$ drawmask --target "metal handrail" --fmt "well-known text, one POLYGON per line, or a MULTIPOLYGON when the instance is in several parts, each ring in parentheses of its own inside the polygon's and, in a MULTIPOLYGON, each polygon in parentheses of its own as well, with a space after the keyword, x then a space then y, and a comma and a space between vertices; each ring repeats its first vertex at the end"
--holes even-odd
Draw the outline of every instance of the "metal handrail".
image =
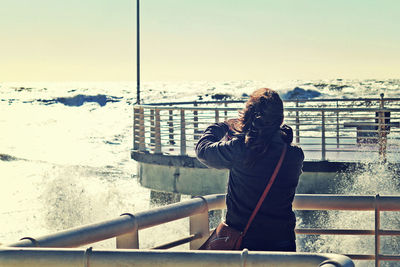
MULTIPOLYGON (((396 98, 390 99, 373 99, 338 100, 322 99, 310 101, 286 101, 285 114, 285 122, 293 127, 294 135, 294 141, 302 147, 307 158, 315 160, 340 160, 352 158, 354 154, 349 155, 348 151, 356 152, 360 155, 369 158, 375 158, 384 160, 399 161, 394 157, 387 157, 400 151, 400 131, 395 128, 400 126, 400 99, 396 98), (318 146, 319 155, 315 153, 315 148, 310 148, 310 142, 313 147, 318 146), (358 101, 356 105, 352 105, 354 101, 358 101), (349 146, 355 149, 349 151, 349 146)), ((148 153, 182 155, 193 155, 195 145, 205 127, 215 122, 219 122, 238 116, 238 111, 242 108, 241 101, 207 101, 205 102, 179 102, 159 104, 135 105, 134 112, 133 150, 148 153), (235 106, 227 106, 231 104, 235 106)))
MULTIPOLYGON (((194 198, 183 202, 173 204, 134 214, 124 214, 115 219, 95 224, 80 227, 37 238, 28 237, 7 246, 12 247, 77 247, 117 236, 117 248, 139 248, 138 231, 147 228, 186 217, 190 217, 190 237, 184 238, 191 242, 191 249, 198 248, 207 238, 209 234, 208 211, 225 209, 225 194, 220 194, 194 198)), ((382 235, 400 236, 400 230, 380 230, 380 211, 400 211, 400 196, 361 196, 339 195, 313 195, 297 194, 292 205, 295 210, 343 210, 364 211, 371 210, 375 211, 375 230, 345 229, 296 229, 297 234, 324 234, 375 235, 375 255, 348 255, 354 259, 375 259, 378 265, 380 260, 400 260, 400 255, 384 255, 380 254, 379 240, 382 235)))
MULTIPOLYGON (((368 101, 375 102, 382 101, 382 98, 331 98, 327 99, 287 99, 282 101, 286 103, 291 103, 291 102, 295 103, 316 102, 364 102, 368 101)), ((242 100, 223 100, 201 101, 188 101, 166 102, 143 103, 142 105, 151 106, 175 105, 183 105, 206 104, 225 104, 240 103, 244 103, 247 101, 244 99, 242 100)), ((383 101, 389 102, 400 101, 400 98, 384 98, 383 101)))
POLYGON ((107 239, 133 233, 138 231, 164 223, 203 213, 209 210, 224 209, 225 195, 213 195, 202 198, 195 198, 188 201, 176 203, 133 214, 125 213, 119 217, 111 220, 70 229, 53 234, 37 238, 25 237, 18 242, 8 245, 11 247, 76 247, 93 243, 107 239))
POLYGON ((85 266, 97 267, 110 266, 139 266, 148 267, 161 266, 166 267, 171 266, 175 267, 186 266, 190 267, 201 266, 217 267, 248 266, 260 267, 265 265, 278 267, 295 266, 302 267, 308 266, 335 267, 354 267, 352 260, 345 256, 331 253, 295 253, 273 252, 263 252, 249 251, 246 249, 242 251, 195 251, 133 250, 111 250, 75 249, 38 249, 26 248, 22 249, 10 248, 0 249, 0 260, 1 266, 6 267, 18 266, 22 267, 51 266, 62 266, 66 267, 85 266))
MULTIPOLYGON (((324 107, 286 107, 284 111, 318 111, 341 112, 363 112, 361 111, 368 112, 400 112, 400 108, 390 108, 386 109, 378 108, 346 108, 324 107)), ((217 110, 222 111, 239 111, 241 108, 227 107, 202 107, 198 106, 194 107, 170 107, 151 105, 135 105, 136 108, 141 108, 151 110, 174 110, 197 111, 213 111, 217 110)))

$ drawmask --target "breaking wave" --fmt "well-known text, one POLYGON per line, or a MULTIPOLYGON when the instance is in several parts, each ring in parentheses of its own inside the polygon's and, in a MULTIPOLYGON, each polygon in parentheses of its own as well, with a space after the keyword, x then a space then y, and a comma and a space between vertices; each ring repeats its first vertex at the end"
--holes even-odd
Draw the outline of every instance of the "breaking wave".
POLYGON ((80 94, 70 97, 56 97, 58 98, 48 100, 44 99, 39 99, 36 101, 44 103, 46 105, 56 104, 58 103, 63 104, 66 106, 77 107, 81 106, 86 103, 91 102, 97 103, 101 106, 105 106, 107 103, 112 102, 119 102, 122 98, 123 97, 108 96, 103 94, 91 95, 87 95, 80 94))

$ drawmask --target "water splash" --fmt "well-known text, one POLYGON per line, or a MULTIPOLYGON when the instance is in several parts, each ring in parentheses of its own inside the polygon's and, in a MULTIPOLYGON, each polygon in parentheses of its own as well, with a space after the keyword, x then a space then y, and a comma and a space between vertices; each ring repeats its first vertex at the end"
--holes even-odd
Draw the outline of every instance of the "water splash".
MULTIPOLYGON (((39 196, 43 226, 47 233, 53 233, 58 231, 111 219, 118 217, 120 214, 128 212, 133 213, 148 209, 149 204, 149 190, 140 187, 130 174, 121 172, 113 172, 107 169, 99 168, 93 168, 86 166, 56 166, 43 175, 41 193, 39 196)), ((99 247, 115 247, 114 240, 109 240, 99 247)))
MULTIPOLYGON (((359 164, 355 170, 340 174, 342 179, 335 193, 350 195, 398 195, 400 191, 400 187, 398 178, 399 170, 393 165, 377 162, 367 162, 369 163, 359 164)), ((325 236, 300 237, 299 243, 304 251, 349 254, 374 254, 375 249, 374 236, 357 236, 353 235, 335 236, 323 235, 325 236)), ((374 211, 330 211, 328 212, 316 212, 310 221, 314 221, 314 227, 333 229, 357 229, 374 230, 374 211)), ((400 248, 400 237, 389 237, 381 237, 381 254, 399 254, 400 248)), ((398 212, 381 212, 381 229, 400 229, 400 219, 398 212)), ((372 266, 375 264, 371 261, 359 261, 356 266, 372 266)), ((380 266, 398 266, 399 262, 382 262, 380 266)), ((302 222, 300 227, 306 227, 304 222, 302 222)))

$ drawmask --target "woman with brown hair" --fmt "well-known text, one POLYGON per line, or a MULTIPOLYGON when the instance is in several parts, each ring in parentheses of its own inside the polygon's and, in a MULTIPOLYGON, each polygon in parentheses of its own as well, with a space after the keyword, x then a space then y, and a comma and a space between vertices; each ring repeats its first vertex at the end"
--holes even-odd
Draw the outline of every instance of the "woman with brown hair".
POLYGON ((292 204, 302 167, 304 156, 302 149, 292 143, 293 137, 292 129, 288 126, 283 124, 283 102, 276 91, 266 88, 262 88, 253 92, 246 104, 245 109, 241 111, 239 118, 211 125, 206 129, 196 146, 196 153, 199 160, 209 167, 220 169, 230 169, 229 175, 228 190, 226 200, 227 207, 226 220, 227 225, 239 231, 243 231, 254 209, 271 177, 282 154, 283 147, 287 147, 284 156, 281 167, 267 195, 244 237, 240 248, 246 248, 250 250, 279 251, 296 251, 295 236, 294 230, 296 219, 292 208, 292 204))

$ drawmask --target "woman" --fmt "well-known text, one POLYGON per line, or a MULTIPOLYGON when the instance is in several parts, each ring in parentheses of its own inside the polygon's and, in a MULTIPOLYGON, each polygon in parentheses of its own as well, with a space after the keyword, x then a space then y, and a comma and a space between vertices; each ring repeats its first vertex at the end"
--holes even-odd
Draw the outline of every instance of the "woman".
POLYGON ((279 160, 285 143, 287 143, 287 151, 280 170, 268 194, 244 238, 241 247, 251 250, 276 251, 296 251, 295 236, 294 230, 296 217, 292 209, 292 204, 302 167, 304 156, 302 149, 292 144, 293 136, 292 129, 286 125, 282 125, 284 117, 283 110, 283 103, 276 91, 266 88, 261 88, 252 93, 238 119, 223 123, 215 123, 206 129, 196 146, 196 153, 199 160, 206 165, 213 168, 221 169, 225 168, 230 170, 226 202, 227 206, 226 223, 237 230, 243 231, 279 160))

